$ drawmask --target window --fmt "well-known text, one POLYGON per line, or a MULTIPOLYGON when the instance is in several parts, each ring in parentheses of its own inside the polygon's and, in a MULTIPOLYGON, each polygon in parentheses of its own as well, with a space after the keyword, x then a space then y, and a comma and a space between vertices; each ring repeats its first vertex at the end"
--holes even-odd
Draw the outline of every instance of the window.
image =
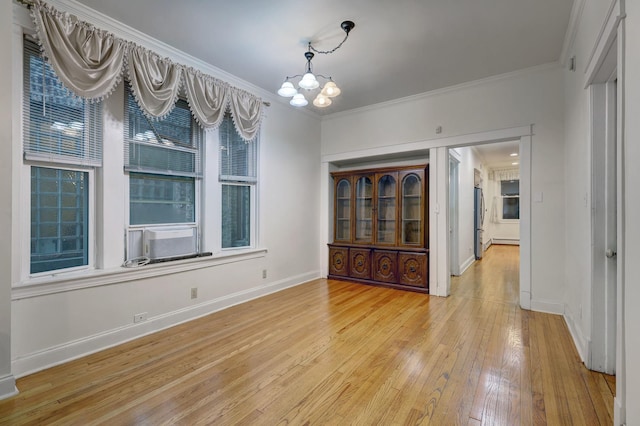
POLYGON ((102 153, 101 102, 92 103, 73 96, 62 84, 49 64, 42 58, 38 46, 32 41, 24 39, 24 76, 23 105, 24 135, 23 144, 25 163, 30 169, 30 273, 34 274, 57 270, 87 266, 91 264, 90 223, 92 205, 90 197, 92 170, 101 165, 102 153))
POLYGON ((221 202, 222 216, 221 232, 222 236, 222 248, 250 247, 255 245, 255 226, 253 226, 255 214, 255 190, 257 178, 257 140, 246 142, 236 132, 231 116, 227 113, 219 129, 220 141, 220 158, 219 179, 222 185, 222 198, 221 202))
POLYGON ((129 225, 188 224, 196 223, 197 181, 201 176, 202 165, 200 157, 202 132, 193 120, 187 102, 180 99, 170 114, 162 120, 151 120, 144 115, 137 104, 128 86, 126 92, 125 143, 125 169, 129 171, 129 225))
POLYGON ((500 180, 500 185, 502 204, 502 219, 507 220, 519 220, 519 180, 500 180))

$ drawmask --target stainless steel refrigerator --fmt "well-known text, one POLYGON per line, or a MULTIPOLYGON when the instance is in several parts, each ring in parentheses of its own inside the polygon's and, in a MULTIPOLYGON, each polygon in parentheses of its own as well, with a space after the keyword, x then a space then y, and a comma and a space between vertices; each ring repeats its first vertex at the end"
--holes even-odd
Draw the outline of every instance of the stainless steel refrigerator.
POLYGON ((476 259, 481 259, 483 255, 483 226, 485 209, 484 198, 482 188, 474 187, 474 251, 476 259))

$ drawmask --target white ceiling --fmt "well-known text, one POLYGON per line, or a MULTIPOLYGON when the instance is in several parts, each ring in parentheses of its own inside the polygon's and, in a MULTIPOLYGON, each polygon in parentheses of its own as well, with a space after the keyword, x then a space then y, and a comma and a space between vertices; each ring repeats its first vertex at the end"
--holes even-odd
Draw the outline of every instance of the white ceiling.
POLYGON ((331 55, 316 55, 313 61, 314 72, 332 77, 344 91, 331 106, 322 110, 311 106, 307 107, 321 114, 332 113, 408 96, 559 60, 573 0, 325 0, 311 1, 289 0, 181 0, 79 0, 79 2, 270 92, 275 94, 285 76, 303 73, 305 64, 306 41, 311 40, 318 49, 327 50, 335 47, 344 36, 339 24, 348 18, 357 24, 343 47, 331 55))
POLYGON ((519 140, 515 141, 512 141, 479 145, 472 146, 484 166, 489 169, 494 168, 519 167, 519 164, 513 165, 514 162, 520 163, 519 152, 519 140), (512 152, 518 154, 517 156, 511 156, 512 152))

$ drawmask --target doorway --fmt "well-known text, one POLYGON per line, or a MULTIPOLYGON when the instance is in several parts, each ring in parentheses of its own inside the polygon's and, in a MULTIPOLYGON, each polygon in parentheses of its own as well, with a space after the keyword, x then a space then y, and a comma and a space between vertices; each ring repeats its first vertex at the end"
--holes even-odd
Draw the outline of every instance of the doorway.
POLYGON ((609 374, 615 374, 616 356, 617 268, 617 236, 618 232, 617 213, 618 196, 617 167, 617 71, 613 69, 607 81, 591 85, 590 92, 593 107, 592 112, 592 180, 593 210, 591 223, 592 235, 592 267, 591 298, 592 302, 591 333, 591 347, 586 361, 587 367, 593 370, 609 374))

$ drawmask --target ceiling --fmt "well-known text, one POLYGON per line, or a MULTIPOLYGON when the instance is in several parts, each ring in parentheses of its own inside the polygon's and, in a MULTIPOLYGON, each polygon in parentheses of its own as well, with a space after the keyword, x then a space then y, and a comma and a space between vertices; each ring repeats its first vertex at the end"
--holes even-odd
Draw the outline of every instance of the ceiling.
POLYGON ((519 166, 519 164, 512 164, 515 162, 519 163, 519 140, 515 141, 511 141, 478 145, 473 146, 473 149, 478 156, 484 167, 488 169, 495 168, 507 168, 519 166), (515 152, 518 156, 512 156, 515 152))
POLYGON ((378 103, 559 60, 573 0, 324 0, 318 1, 282 0, 181 0, 79 0, 79 2, 240 78, 271 93, 276 93, 285 76, 303 73, 306 61, 304 57, 307 41, 311 40, 319 50, 333 49, 345 35, 339 24, 348 19, 356 24, 346 43, 332 55, 316 55, 313 61, 314 72, 333 77, 343 92, 328 108, 305 107, 319 114, 328 114, 378 103))

